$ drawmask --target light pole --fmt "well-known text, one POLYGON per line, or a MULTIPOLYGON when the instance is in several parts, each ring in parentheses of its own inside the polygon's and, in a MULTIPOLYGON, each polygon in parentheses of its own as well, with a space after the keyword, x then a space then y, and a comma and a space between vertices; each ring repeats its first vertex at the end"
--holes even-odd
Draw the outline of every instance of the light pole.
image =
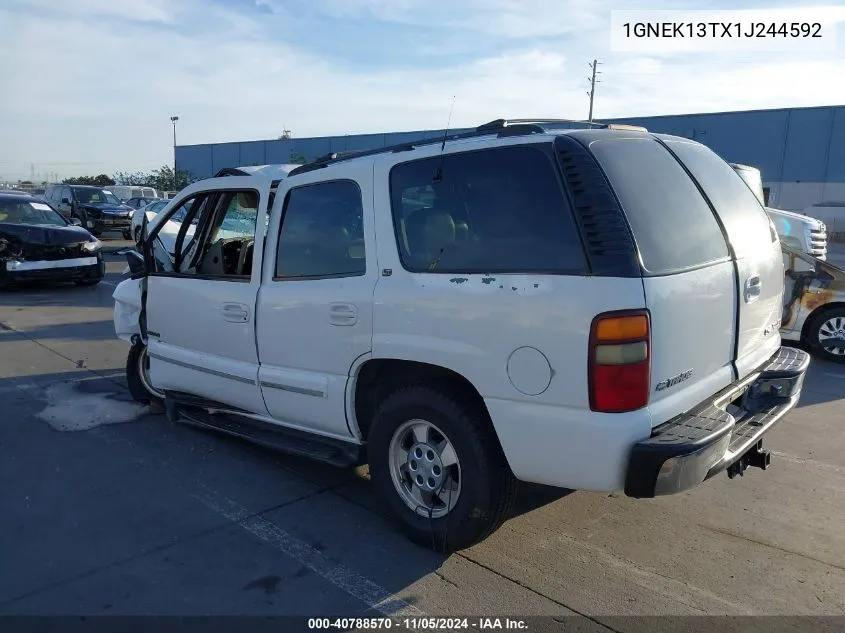
POLYGON ((176 189, 177 187, 177 175, 176 152, 176 122, 179 120, 179 116, 171 116, 170 119, 172 123, 173 127, 173 146, 174 164, 173 177, 174 175, 173 188, 176 189))

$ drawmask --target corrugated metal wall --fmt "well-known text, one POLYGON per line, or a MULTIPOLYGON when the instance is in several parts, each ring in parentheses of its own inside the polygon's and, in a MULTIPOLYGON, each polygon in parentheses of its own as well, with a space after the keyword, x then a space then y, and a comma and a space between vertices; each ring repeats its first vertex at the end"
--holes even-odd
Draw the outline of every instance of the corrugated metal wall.
MULTIPOLYGON (((770 202, 784 208, 804 208, 807 199, 845 199, 845 106, 820 107, 613 119, 612 121, 641 125, 652 131, 692 138, 709 146, 727 161, 752 165, 761 169, 765 183, 771 189, 770 202)), ((369 149, 439 136, 443 130, 417 131, 331 137, 302 138, 185 146, 177 147, 177 165, 199 178, 209 177, 222 168, 246 165, 290 163, 295 155, 310 160, 330 152, 369 149)))

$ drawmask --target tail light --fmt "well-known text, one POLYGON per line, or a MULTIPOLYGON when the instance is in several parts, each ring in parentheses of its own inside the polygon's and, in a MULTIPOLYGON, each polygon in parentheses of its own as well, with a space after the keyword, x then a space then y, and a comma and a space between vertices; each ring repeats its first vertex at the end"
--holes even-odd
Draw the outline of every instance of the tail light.
POLYGON ((648 311, 643 310, 604 313, 594 318, 589 339, 589 394, 591 411, 614 413, 630 411, 642 408, 648 404, 650 389, 650 323, 648 311))

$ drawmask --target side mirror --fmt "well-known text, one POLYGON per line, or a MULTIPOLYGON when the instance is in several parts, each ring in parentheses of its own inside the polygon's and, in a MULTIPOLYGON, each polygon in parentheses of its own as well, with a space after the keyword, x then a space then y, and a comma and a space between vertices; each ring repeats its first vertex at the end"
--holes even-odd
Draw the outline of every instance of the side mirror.
POLYGON ((126 251, 126 258, 131 274, 133 275, 145 272, 144 258, 143 255, 134 250, 126 251))
POLYGON ((71 225, 78 226, 82 226, 82 221, 78 218, 74 217, 69 219, 69 221, 71 225))

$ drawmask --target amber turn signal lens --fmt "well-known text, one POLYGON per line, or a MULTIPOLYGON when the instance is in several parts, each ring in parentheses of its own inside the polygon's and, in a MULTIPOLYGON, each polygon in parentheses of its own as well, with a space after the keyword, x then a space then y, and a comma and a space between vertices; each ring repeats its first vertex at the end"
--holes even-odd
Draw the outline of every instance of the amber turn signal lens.
POLYGON ((614 341, 621 341, 644 338, 648 336, 648 319, 643 315, 605 318, 598 322, 596 329, 596 339, 601 342, 614 341))

